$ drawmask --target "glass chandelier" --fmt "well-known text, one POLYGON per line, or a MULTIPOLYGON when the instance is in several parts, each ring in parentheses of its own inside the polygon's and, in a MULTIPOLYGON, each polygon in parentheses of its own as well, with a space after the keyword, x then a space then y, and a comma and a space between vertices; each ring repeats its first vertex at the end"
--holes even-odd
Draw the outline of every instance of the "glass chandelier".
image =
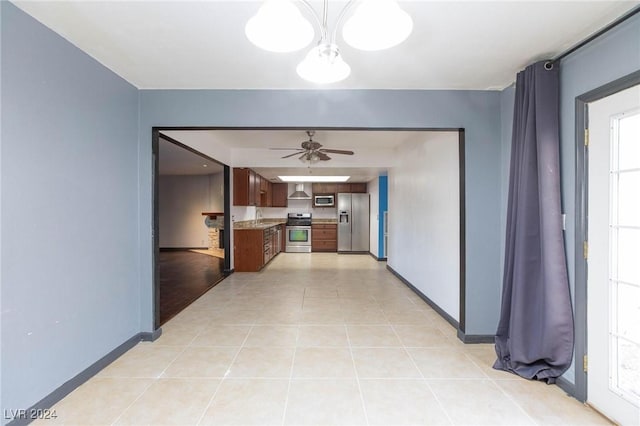
MULTIPOLYGON (((298 0, 308 10, 315 20, 320 32, 319 42, 311 49, 297 67, 297 73, 305 80, 321 84, 326 84, 341 81, 349 76, 351 69, 343 59, 336 41, 337 30, 348 11, 355 3, 359 4, 343 26, 342 35, 346 43, 355 48, 367 51, 381 50, 393 47, 405 40, 411 33, 413 25, 410 15, 400 8, 395 0, 350 0, 341 11, 331 33, 327 25, 328 0, 323 1, 322 20, 307 0, 298 0)), ((275 52, 292 52, 306 47, 312 40, 315 34, 313 27, 296 6, 294 0, 266 0, 255 15, 246 23, 245 32, 250 42, 265 50, 275 52)))

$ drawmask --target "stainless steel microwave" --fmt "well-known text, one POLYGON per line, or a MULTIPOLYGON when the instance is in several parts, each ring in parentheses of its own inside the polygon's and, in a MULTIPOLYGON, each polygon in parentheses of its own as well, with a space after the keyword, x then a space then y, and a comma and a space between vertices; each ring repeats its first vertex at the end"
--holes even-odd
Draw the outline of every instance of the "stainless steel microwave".
POLYGON ((314 195, 314 206, 317 207, 333 207, 335 204, 335 197, 332 193, 328 195, 314 195))

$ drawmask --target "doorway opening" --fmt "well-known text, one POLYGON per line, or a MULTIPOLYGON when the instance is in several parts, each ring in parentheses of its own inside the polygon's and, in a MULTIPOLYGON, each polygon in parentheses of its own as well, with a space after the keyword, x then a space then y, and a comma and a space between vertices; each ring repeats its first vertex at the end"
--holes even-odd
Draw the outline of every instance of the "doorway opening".
POLYGON ((225 212, 229 211, 225 201, 228 190, 229 167, 163 134, 153 140, 154 170, 154 205, 155 251, 154 255, 155 271, 155 325, 159 327, 175 316, 228 275, 229 266, 228 243, 225 245, 225 212))
MULTIPOLYGON (((361 182, 374 182, 372 186, 379 188, 380 169, 391 170, 399 157, 402 164, 389 174, 389 224, 387 229, 375 225, 384 220, 384 213, 378 214, 379 199, 375 201, 376 208, 370 210, 370 235, 374 234, 379 239, 369 238, 369 253, 380 261, 379 241, 388 237, 388 268, 429 304, 448 322, 458 330, 458 337, 466 342, 473 340, 465 334, 466 287, 465 202, 465 130, 457 128, 332 128, 314 126, 315 137, 328 151, 332 161, 311 165, 289 152, 307 138, 308 127, 172 127, 153 128, 158 133, 166 134, 214 158, 218 152, 223 161, 236 167, 250 169, 267 181, 279 183, 279 175, 300 175, 301 167, 305 175, 339 175, 346 174, 357 177, 355 185, 361 182), (439 273, 448 284, 445 292, 425 281, 430 273, 419 273, 415 265, 422 265, 428 269, 426 263, 433 267, 430 272, 439 273), (414 217, 400 214, 400 209, 410 210, 424 219, 419 224, 424 232, 418 239, 415 227, 410 228, 414 217), (446 158, 446 185, 432 185, 443 180, 434 175, 444 166, 437 158, 446 158), (357 155, 331 156, 335 150, 353 150, 357 155), (445 262, 435 261, 446 253, 450 253, 445 262), (416 179, 428 188, 417 190, 416 179), (407 249, 407 242, 412 242, 418 249, 407 249), (423 261, 425 252, 432 253, 427 262, 423 261), (443 250, 442 241, 446 243, 447 250, 443 250)), ((314 211, 313 217, 326 220, 336 219, 335 208, 314 206, 312 202, 288 197, 294 191, 290 189, 284 196, 291 200, 289 206, 280 209, 259 207, 256 202, 234 203, 225 216, 225 228, 231 230, 236 224, 240 228, 266 220, 286 218, 290 208, 299 213, 310 209, 314 211)), ((226 194, 236 193, 235 178, 226 188, 226 194)), ((227 232, 224 239, 232 239, 229 247, 234 248, 233 232, 227 232)), ((307 184, 307 193, 314 194, 313 185, 307 184)), ((232 259, 229 272, 237 261, 232 259)), ((470 336, 484 338, 490 336, 470 336)))

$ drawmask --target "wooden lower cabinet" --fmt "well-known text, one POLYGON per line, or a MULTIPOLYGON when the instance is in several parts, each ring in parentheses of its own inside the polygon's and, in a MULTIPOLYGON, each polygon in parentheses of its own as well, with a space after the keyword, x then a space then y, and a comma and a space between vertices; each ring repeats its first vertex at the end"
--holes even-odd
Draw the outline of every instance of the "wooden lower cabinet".
POLYGON ((263 229, 238 229, 234 230, 234 270, 237 272, 256 272, 260 270, 280 252, 284 248, 278 243, 277 236, 277 230, 282 228, 282 225, 276 225, 263 229))
POLYGON ((337 224, 312 224, 312 252, 337 252, 337 224))

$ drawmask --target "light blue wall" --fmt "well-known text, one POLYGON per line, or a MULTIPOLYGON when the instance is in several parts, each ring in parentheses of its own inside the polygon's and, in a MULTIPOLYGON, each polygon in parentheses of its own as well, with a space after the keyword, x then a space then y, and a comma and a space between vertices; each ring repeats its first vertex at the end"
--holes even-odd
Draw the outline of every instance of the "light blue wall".
POLYGON ((500 263, 501 147, 500 92, 482 91, 452 91, 334 90, 317 91, 267 90, 258 91, 244 90, 142 90, 141 95, 140 148, 140 254, 142 261, 141 281, 143 285, 141 320, 145 331, 152 330, 152 246, 151 231, 152 205, 151 130, 153 126, 270 126, 396 128, 466 128, 466 194, 467 262, 466 266, 467 286, 467 334, 494 334, 497 323, 500 294, 500 263))
POLYGON ((502 181, 501 200, 501 222, 500 229, 501 233, 500 237, 501 247, 500 261, 501 281, 501 289, 504 265, 504 255, 506 235, 506 214, 508 198, 510 164, 511 146, 515 92, 515 85, 511 85, 501 92, 501 128, 502 148, 501 161, 503 166, 501 170, 502 181))
POLYGON ((379 176, 379 182, 378 217, 378 257, 381 258, 385 257, 384 248, 384 214, 388 209, 388 176, 379 176))
MULTIPOLYGON (((575 248, 574 244, 576 219, 575 214, 575 184, 576 180, 575 165, 576 154, 575 143, 575 98, 585 93, 640 69, 640 14, 632 18, 562 60, 560 64, 560 84, 561 92, 560 101, 561 187, 563 210, 566 215, 565 241, 570 284, 572 295, 575 295, 575 248)), ((503 161, 506 161, 503 175, 504 197, 503 219, 506 211, 506 201, 508 186, 508 169, 513 108, 515 93, 513 87, 502 91, 501 103, 503 150, 503 161)), ((573 383, 575 373, 573 365, 564 377, 573 383)), ((502 240, 504 240, 504 222, 502 228, 502 240)), ((504 241, 500 250, 504 253, 504 241)))
POLYGON ((131 337, 139 332, 140 293, 139 288, 137 170, 138 93, 136 89, 8 2, 2 0, 1 45, 2 73, 1 117, 2 277, 2 374, 2 411, 29 407, 131 337))
POLYGON ((574 281, 575 191, 575 98, 580 95, 640 69, 640 15, 637 15, 561 61, 560 75, 561 89, 561 147, 562 193, 563 208, 567 215, 567 229, 565 234, 570 278, 572 289, 574 281))
MULTIPOLYGON (((561 185, 563 209, 567 216, 566 223, 565 240, 571 293, 575 295, 575 226, 576 222, 575 211, 575 184, 576 180, 575 167, 576 154, 575 145, 575 98, 585 93, 640 69, 640 15, 636 15, 624 23, 562 60, 560 65, 561 109, 561 185)), ((573 366, 564 376, 573 382, 573 366)))

